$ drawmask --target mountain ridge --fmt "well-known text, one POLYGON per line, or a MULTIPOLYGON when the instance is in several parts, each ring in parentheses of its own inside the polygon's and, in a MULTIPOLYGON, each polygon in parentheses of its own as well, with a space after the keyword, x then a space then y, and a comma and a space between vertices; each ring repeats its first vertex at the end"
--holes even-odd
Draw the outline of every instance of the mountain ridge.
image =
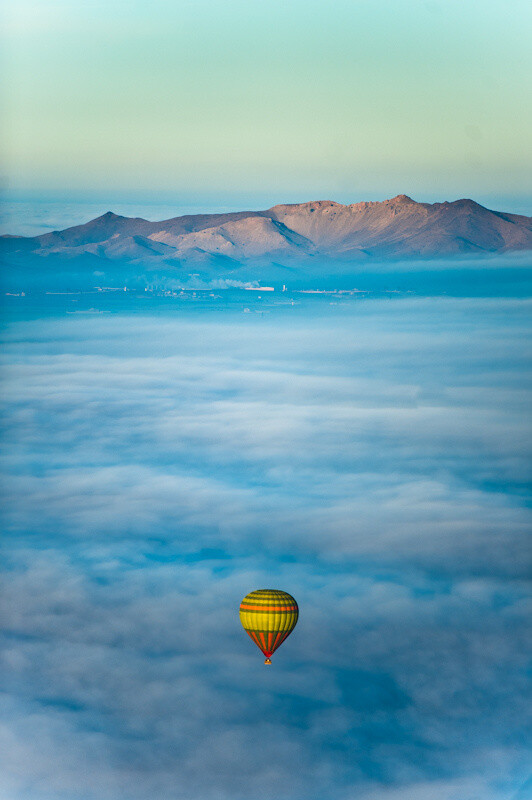
POLYGON ((153 267, 167 263, 176 266, 221 258, 235 263, 278 261, 296 263, 320 257, 334 261, 380 259, 431 258, 499 253, 532 249, 532 218, 488 209, 468 198, 431 204, 418 202, 404 194, 382 201, 363 201, 346 205, 330 200, 309 201, 305 203, 279 204, 265 210, 179 216, 160 221, 150 221, 140 217, 125 217, 110 211, 86 223, 32 237, 1 236, 2 250, 6 253, 30 253, 36 256, 56 256, 67 258, 90 255, 109 261, 146 262, 153 267))

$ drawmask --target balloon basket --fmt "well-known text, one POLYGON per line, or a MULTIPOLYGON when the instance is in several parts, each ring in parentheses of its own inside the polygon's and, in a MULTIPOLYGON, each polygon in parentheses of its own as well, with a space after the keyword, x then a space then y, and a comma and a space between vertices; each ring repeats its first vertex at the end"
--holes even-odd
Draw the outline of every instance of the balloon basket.
POLYGON ((267 665, 271 665, 272 663, 270 658, 268 658, 270 657, 266 658, 264 664, 267 665))

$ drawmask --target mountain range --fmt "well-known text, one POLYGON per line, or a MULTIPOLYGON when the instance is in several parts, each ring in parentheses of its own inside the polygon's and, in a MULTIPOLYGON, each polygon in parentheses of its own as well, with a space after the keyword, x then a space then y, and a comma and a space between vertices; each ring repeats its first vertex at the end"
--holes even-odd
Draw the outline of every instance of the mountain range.
POLYGON ((81 256, 104 261, 141 264, 147 269, 169 266, 235 267, 244 263, 274 263, 288 265, 318 258, 335 261, 427 259, 468 255, 480 255, 532 249, 532 218, 488 209, 469 199, 431 204, 417 202, 404 194, 381 202, 363 202, 346 205, 331 201, 316 201, 297 204, 277 205, 267 210, 181 216, 157 222, 120 216, 110 212, 84 224, 30 238, 11 236, 0 237, 1 249, 9 257, 27 255, 70 259, 81 256))

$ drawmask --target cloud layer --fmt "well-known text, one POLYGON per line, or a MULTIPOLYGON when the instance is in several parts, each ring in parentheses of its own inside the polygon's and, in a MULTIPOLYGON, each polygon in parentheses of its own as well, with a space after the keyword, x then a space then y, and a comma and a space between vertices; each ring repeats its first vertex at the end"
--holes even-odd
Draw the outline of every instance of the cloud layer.
POLYGON ((401 800, 405 798, 512 798, 525 780, 527 510, 525 496, 530 447, 524 337, 530 305, 525 301, 405 299, 354 303, 343 311, 263 317, 230 313, 222 306, 211 315, 59 317, 14 323, 4 333, 4 608, 4 795, 11 800, 160 798, 253 800, 266 797, 401 800), (258 587, 277 586, 295 594, 302 610, 299 625, 268 672, 240 627, 235 611, 242 595, 258 587))

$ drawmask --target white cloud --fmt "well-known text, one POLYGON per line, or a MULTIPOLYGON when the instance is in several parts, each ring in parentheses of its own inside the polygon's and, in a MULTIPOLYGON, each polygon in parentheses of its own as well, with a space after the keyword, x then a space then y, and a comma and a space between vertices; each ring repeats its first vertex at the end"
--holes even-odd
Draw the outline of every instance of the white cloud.
POLYGON ((7 579, 3 588, 4 794, 9 800, 108 799, 258 800, 263 797, 399 800, 408 797, 508 800, 523 780, 528 607, 525 580, 527 515, 521 491, 527 463, 527 401, 522 369, 522 304, 474 303, 427 301, 361 305, 349 318, 283 319, 253 323, 120 317, 16 323, 7 330, 4 352, 4 548, 7 579), (298 626, 269 671, 239 626, 235 608, 248 589, 277 584, 296 595, 302 612, 298 626))

